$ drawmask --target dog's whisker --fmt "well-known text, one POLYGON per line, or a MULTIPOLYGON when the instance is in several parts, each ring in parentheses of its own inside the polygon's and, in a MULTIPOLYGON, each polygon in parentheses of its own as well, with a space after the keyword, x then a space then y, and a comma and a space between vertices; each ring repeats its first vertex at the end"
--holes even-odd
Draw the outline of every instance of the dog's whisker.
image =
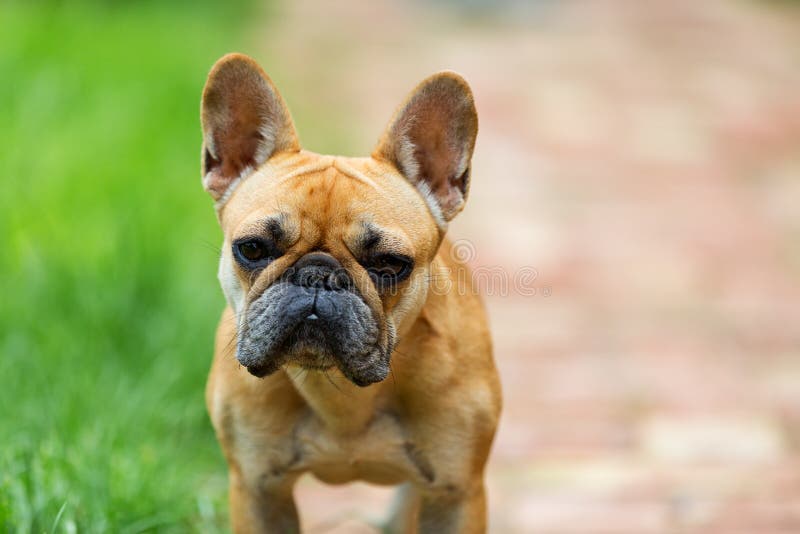
POLYGON ((301 368, 298 369, 297 373, 293 376, 293 380, 296 381, 297 381, 300 376, 306 369, 301 367, 301 368))
POLYGON ((202 249, 211 252, 215 258, 219 257, 220 250, 219 246, 215 245, 212 243, 204 239, 199 239, 199 243, 202 249))
POLYGON ((389 362, 390 374, 392 379, 393 387, 394 390, 397 391, 397 387, 394 370, 390 358, 389 362))
POLYGON ((328 374, 327 370, 323 370, 322 372, 330 384, 338 391, 342 394, 348 396, 331 378, 328 374))
POLYGON ((303 379, 300 385, 301 385, 301 387, 305 385, 306 380, 307 380, 309 375, 309 371, 308 369, 304 369, 305 373, 303 377, 303 379))

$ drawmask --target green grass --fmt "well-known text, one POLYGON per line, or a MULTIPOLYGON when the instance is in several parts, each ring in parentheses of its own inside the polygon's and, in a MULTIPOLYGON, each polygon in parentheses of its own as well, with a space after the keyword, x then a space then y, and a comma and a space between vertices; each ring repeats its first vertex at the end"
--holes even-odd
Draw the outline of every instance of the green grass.
POLYGON ((225 529, 226 473, 203 403, 203 386, 211 357, 213 330, 223 301, 215 279, 217 243, 220 239, 212 207, 199 182, 199 94, 212 61, 227 51, 242 49, 242 31, 253 12, 196 1, 169 5, 150 1, 126 7, 95 2, 54 4, 1 4, 0 9, 0 380, 0 532, 214 532, 225 529))

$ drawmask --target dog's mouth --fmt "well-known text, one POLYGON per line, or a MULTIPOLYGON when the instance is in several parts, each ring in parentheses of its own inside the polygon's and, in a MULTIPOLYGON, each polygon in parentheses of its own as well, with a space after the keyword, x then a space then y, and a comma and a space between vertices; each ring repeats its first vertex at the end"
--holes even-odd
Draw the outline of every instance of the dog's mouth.
POLYGON ((245 366, 248 372, 255 377, 262 378, 290 365, 306 370, 326 372, 337 367, 346 378, 362 388, 385 379, 389 372, 388 356, 384 356, 385 352, 377 346, 371 348, 367 353, 356 358, 346 357, 332 353, 326 345, 318 344, 317 338, 320 334, 307 325, 300 325, 289 337, 282 348, 274 354, 264 353, 261 357, 245 366), (310 332, 315 332, 310 336, 306 336, 310 332))
POLYGON ((286 355, 287 361, 304 368, 318 370, 326 370, 336 366, 335 349, 334 344, 320 324, 320 319, 313 313, 308 317, 301 321, 287 337, 279 351, 286 355))
POLYGON ((257 358, 249 358, 250 364, 245 366, 249 373, 260 378, 272 373, 282 366, 290 364, 306 369, 323 371, 336 367, 336 359, 332 351, 333 349, 327 335, 320 326, 318 317, 312 313, 292 328, 287 328, 285 338, 275 345, 272 353, 265 352, 257 358))

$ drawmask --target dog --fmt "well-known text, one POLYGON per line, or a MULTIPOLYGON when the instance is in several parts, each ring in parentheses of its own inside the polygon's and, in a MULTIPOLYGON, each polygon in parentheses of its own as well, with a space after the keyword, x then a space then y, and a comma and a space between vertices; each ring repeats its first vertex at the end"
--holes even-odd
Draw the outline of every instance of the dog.
POLYGON ((501 395, 484 308, 474 288, 455 282, 470 278, 445 236, 449 221, 462 210, 469 191, 471 159, 477 134, 477 116, 471 89, 458 74, 443 71, 422 81, 399 107, 370 157, 325 156, 301 149, 290 113, 271 80, 254 60, 238 53, 223 56, 211 69, 202 96, 202 184, 213 200, 224 237, 218 276, 227 303, 216 334, 215 354, 206 390, 207 409, 229 467, 230 520, 235 533, 297 533, 301 527, 292 494, 294 482, 307 471, 326 483, 339 484, 357 480, 400 487, 387 527, 388 532, 475 533, 486 531, 485 468, 501 410, 501 395))

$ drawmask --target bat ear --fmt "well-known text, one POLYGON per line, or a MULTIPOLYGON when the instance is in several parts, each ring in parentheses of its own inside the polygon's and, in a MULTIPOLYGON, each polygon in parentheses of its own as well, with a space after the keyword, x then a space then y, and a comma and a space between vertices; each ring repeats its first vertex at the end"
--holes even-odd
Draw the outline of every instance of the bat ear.
POLYGON ((202 96, 201 115, 203 134, 202 163, 203 186, 216 201, 220 200, 237 180, 243 179, 276 153, 287 151, 300 151, 300 146, 288 108, 270 79, 253 59, 241 54, 228 54, 217 61, 209 74, 202 96))
POLYGON ((432 198, 445 220, 449 221, 462 210, 468 194, 470 179, 470 164, 477 133, 478 121, 472 93, 466 81, 455 72, 440 72, 422 81, 410 94, 396 112, 373 153, 373 157, 392 163, 398 170, 428 198, 432 198))

